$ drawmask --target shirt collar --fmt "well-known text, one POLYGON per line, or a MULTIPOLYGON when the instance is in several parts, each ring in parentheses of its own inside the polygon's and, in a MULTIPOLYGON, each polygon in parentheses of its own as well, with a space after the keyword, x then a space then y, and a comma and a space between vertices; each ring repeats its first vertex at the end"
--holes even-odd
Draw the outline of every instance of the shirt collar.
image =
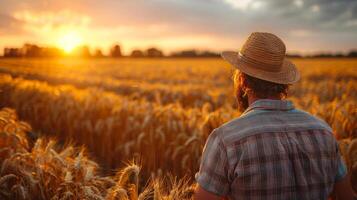
POLYGON ((281 110, 285 111, 294 109, 294 105, 293 105, 292 101, 288 100, 280 100, 264 99, 260 99, 255 101, 243 112, 243 114, 242 115, 247 113, 252 110, 256 109, 263 110, 281 110))

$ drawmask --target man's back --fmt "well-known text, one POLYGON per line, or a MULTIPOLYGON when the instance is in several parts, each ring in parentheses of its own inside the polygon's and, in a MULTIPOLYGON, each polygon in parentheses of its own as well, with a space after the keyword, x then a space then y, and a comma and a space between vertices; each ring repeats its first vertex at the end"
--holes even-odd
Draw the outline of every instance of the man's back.
POLYGON ((197 181, 202 188, 220 196, 227 196, 233 199, 327 199, 332 190, 335 183, 346 175, 346 170, 338 151, 338 146, 330 127, 324 122, 304 112, 295 109, 290 101, 272 100, 258 100, 253 103, 240 118, 235 119, 214 130, 206 144, 200 169, 196 176, 197 181))

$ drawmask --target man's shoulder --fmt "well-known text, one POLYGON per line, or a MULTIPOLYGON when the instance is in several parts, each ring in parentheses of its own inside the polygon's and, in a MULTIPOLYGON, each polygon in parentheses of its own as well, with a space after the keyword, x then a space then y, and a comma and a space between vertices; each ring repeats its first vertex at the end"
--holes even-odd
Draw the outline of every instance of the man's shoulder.
POLYGON ((225 123, 218 128, 219 137, 226 141, 231 141, 235 140, 252 135, 265 132, 280 132, 312 130, 322 129, 332 133, 331 127, 323 120, 318 117, 311 114, 305 111, 297 109, 292 109, 294 110, 283 112, 277 112, 266 110, 259 110, 245 114, 241 116, 231 120, 225 123))
POLYGON ((322 129, 326 129, 327 131, 332 132, 332 129, 328 123, 319 117, 308 112, 303 110, 297 109, 295 109, 290 112, 295 113, 306 118, 306 121, 309 121, 315 123, 321 127, 322 129))
POLYGON ((219 129, 221 129, 221 132, 228 132, 232 130, 236 131, 237 129, 238 128, 253 127, 254 123, 272 114, 271 112, 264 110, 260 110, 252 112, 251 112, 244 114, 225 123, 220 126, 219 129))

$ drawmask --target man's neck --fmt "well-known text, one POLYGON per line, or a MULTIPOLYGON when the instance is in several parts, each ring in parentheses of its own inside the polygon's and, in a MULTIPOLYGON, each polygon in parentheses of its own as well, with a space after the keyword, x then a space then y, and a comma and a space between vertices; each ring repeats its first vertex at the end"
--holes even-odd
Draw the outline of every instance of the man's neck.
MULTIPOLYGON (((250 105, 256 101, 260 99, 262 99, 264 98, 259 98, 252 96, 248 95, 248 104, 250 105)), ((273 96, 265 98, 264 99, 278 100, 282 100, 282 98, 280 97, 276 97, 273 96)))

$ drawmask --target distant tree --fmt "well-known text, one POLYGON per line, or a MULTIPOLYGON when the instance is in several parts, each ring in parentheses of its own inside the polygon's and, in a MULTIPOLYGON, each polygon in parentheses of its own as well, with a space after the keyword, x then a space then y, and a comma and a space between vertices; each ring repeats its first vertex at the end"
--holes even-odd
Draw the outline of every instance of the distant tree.
POLYGON ((94 56, 98 58, 103 57, 104 57, 104 56, 101 50, 100 49, 96 49, 95 52, 94 56))
POLYGON ((339 58, 345 57, 345 55, 341 53, 336 53, 334 56, 334 57, 339 58))
POLYGON ((146 55, 149 57, 163 57, 163 53, 162 51, 157 49, 158 48, 149 48, 148 50, 147 48, 146 55))
POLYGON ((198 52, 195 50, 183 50, 185 51, 176 52, 170 55, 173 57, 196 57, 198 56, 198 52))
POLYGON ((23 55, 27 57, 37 57, 41 56, 41 48, 39 46, 31 44, 24 44, 24 46, 22 48, 23 55))
POLYGON ((51 47, 47 47, 45 48, 40 48, 40 56, 43 57, 56 57, 63 56, 64 54, 63 50, 62 50, 58 48, 51 47))
POLYGON ((16 48, 4 48, 4 57, 20 57, 24 54, 22 54, 22 49, 16 48))
POLYGON ((299 54, 287 54, 286 56, 290 58, 300 58, 303 57, 299 54))
POLYGON ((73 56, 84 57, 89 57, 91 56, 90 51, 88 46, 84 45, 82 46, 76 47, 73 52, 72 54, 73 56))
POLYGON ((122 56, 121 51, 121 49, 119 45, 115 45, 111 48, 110 52, 110 56, 113 57, 121 57, 122 56))
POLYGON ((185 51, 176 52, 170 55, 173 57, 219 57, 219 53, 209 51, 205 51, 199 52, 196 50, 183 50, 185 51))
POLYGON ((140 50, 133 50, 131 54, 131 57, 144 57, 144 53, 140 50))
POLYGON ((201 53, 198 55, 201 57, 217 57, 221 56, 217 53, 208 51, 205 51, 201 53))
POLYGON ((353 50, 349 52, 347 56, 348 57, 357 57, 357 50, 353 50))

